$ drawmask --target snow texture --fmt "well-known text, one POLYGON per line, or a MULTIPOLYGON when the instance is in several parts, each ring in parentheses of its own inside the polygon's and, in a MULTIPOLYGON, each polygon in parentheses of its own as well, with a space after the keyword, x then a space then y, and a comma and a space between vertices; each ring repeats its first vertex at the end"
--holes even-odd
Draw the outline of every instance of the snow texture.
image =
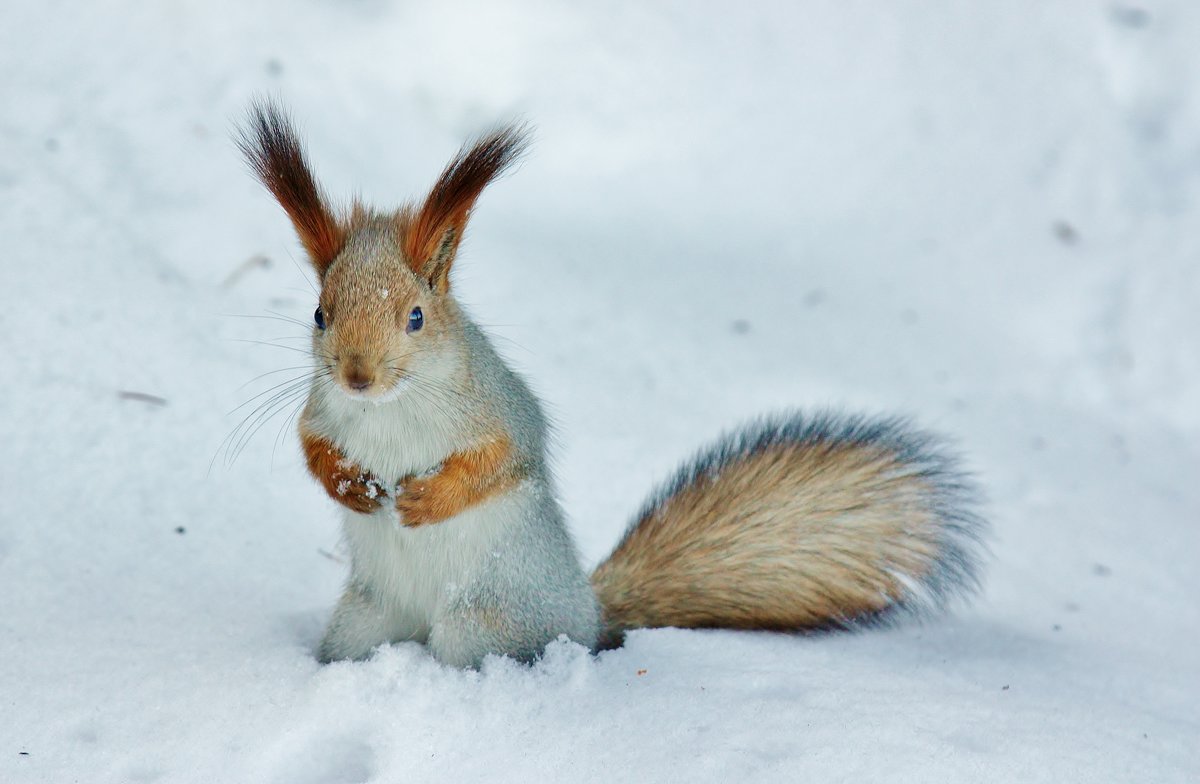
POLYGON ((811 3, 391 3, 379 0, 244 3, 9 0, 0 14, 0 230, 4 235, 0 440, 0 782, 790 781, 1195 782, 1200 774, 1200 128, 1200 4, 1193 2, 811 3), (287 219, 247 173, 228 134, 254 94, 279 95, 299 119, 326 190, 388 206, 424 192, 464 139, 504 119, 527 118, 539 131, 526 162, 482 197, 454 277, 461 296, 544 398, 557 424, 557 465, 565 508, 589 566, 606 555, 647 493, 719 432, 763 413, 796 407, 897 413, 953 438, 986 491, 995 534, 982 597, 939 620, 859 633, 810 636, 652 629, 597 657, 560 642, 533 668, 496 658, 467 673, 439 666, 415 643, 384 647, 368 662, 317 666, 312 651, 344 577, 334 505, 305 474, 291 421, 316 297, 287 219))

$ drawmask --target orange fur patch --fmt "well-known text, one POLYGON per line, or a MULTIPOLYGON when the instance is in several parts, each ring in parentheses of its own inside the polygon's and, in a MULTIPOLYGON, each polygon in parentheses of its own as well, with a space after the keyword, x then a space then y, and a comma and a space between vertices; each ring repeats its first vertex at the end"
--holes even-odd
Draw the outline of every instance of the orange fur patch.
POLYGON ((396 500, 396 507, 401 514, 403 524, 411 527, 440 522, 454 516, 494 495, 512 487, 520 478, 520 472, 511 460, 511 446, 507 438, 492 439, 479 448, 450 455, 436 474, 420 478, 409 477, 401 482, 403 490, 396 500))
POLYGON ((322 485, 331 498, 354 511, 362 513, 371 512, 380 506, 385 493, 372 475, 346 459, 332 442, 301 429, 301 439, 310 472, 322 485))

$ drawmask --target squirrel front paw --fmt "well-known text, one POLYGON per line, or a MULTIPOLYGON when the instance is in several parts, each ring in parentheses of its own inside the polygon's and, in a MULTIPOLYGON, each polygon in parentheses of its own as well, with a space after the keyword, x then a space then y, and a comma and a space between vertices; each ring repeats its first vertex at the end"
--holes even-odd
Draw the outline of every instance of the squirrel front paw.
POLYGON ((382 484, 372 475, 353 465, 345 465, 343 460, 334 472, 330 474, 326 488, 331 498, 357 513, 369 513, 379 508, 387 494, 382 484))
POLYGON ((344 457, 340 450, 330 441, 307 431, 302 427, 301 435, 310 472, 321 484, 332 499, 354 511, 366 514, 379 508, 387 494, 385 487, 374 476, 352 461, 344 457))
POLYGON ((520 479, 520 473, 511 462, 509 442, 505 439, 492 439, 476 448, 453 453, 434 469, 423 475, 410 475, 401 480, 398 486, 395 505, 405 526, 414 527, 440 522, 456 516, 465 510, 482 502, 497 493, 505 491, 520 479))
POLYGON ((446 509, 445 496, 437 491, 436 476, 426 478, 406 477, 399 484, 395 505, 401 517, 401 523, 409 528, 440 522, 453 515, 454 511, 446 509))

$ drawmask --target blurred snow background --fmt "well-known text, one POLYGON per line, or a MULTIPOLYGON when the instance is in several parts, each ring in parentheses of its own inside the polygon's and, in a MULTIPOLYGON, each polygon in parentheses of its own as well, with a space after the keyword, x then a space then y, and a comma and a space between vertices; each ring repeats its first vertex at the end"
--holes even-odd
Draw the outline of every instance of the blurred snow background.
POLYGON ((1200 576, 1200 6, 1192 2, 644 4, 301 2, 8 2, 0 10, 0 348, 5 358, 0 403, 0 781, 625 781, 1195 781, 1200 775, 1200 576), (228 134, 253 94, 278 94, 303 124, 314 164, 330 193, 390 206, 423 192, 464 138, 498 120, 525 116, 539 128, 533 155, 483 198, 456 273, 461 296, 544 397, 559 427, 561 490, 585 559, 602 559, 649 487, 714 434, 766 409, 827 405, 905 413, 954 436, 987 490, 996 534, 986 592, 975 604, 929 625, 824 637, 660 630, 635 633, 626 648, 597 657, 559 644, 533 669, 494 659, 478 673, 443 670, 416 645, 385 647, 371 662, 318 668, 310 653, 342 580, 334 508, 305 474, 283 410, 230 462, 220 447, 245 411, 227 412, 289 374, 255 377, 302 363, 303 329, 252 315, 309 318, 314 302, 288 221, 244 170, 228 134))

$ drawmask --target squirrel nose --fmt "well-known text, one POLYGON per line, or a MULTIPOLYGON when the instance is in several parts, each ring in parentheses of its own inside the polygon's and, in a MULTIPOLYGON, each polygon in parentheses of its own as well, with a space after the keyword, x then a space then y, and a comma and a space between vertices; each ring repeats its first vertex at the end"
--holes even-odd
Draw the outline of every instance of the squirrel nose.
POLYGON ((356 391, 363 391, 369 388, 373 384, 373 379, 367 374, 359 370, 352 370, 346 374, 345 379, 347 386, 356 391))
POLYGON ((374 379, 374 373, 365 358, 359 355, 349 355, 346 359, 342 369, 342 377, 345 385, 350 389, 357 392, 365 391, 373 385, 374 379))

